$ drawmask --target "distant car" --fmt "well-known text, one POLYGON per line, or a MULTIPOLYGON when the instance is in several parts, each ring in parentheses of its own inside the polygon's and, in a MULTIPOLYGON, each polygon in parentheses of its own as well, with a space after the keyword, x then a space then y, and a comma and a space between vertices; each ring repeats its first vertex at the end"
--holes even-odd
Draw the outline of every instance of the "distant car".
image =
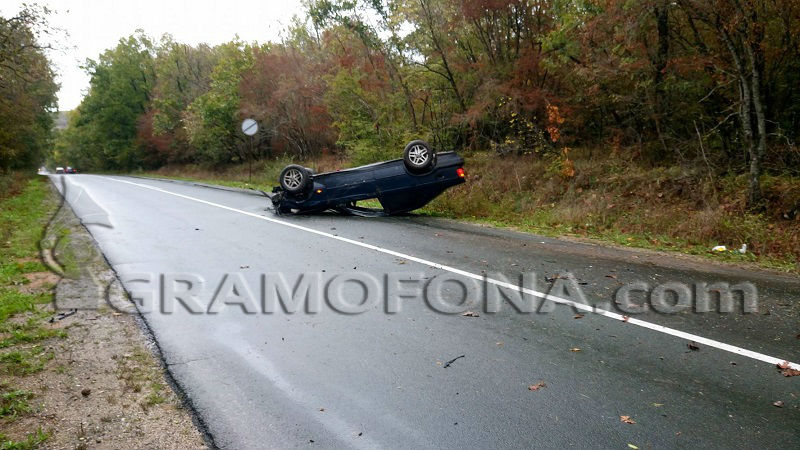
POLYGON ((56 167, 55 173, 58 174, 64 174, 65 172, 64 168, 62 167, 56 167))
POLYGON ((272 202, 278 213, 303 213, 318 212, 330 209, 357 215, 380 215, 405 213, 424 206, 448 188, 465 182, 464 160, 454 152, 435 153, 425 141, 415 140, 406 145, 403 158, 334 172, 315 174, 311 169, 295 164, 284 167, 279 177, 280 186, 273 189, 272 202), (356 202, 376 198, 380 203, 382 210, 360 208, 356 202))
POLYGON ((65 173, 70 174, 77 174, 77 170, 74 168, 68 166, 65 171, 65 173))

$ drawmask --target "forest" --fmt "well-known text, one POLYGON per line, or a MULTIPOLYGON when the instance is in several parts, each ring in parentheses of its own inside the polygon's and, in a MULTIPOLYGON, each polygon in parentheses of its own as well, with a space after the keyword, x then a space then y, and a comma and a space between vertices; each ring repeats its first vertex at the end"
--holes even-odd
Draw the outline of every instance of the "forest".
MULTIPOLYGON (((39 129, 50 123, 40 112, 52 101, 52 77, 35 50, 26 50, 28 61, 3 58, 3 126, 0 138, 0 163, 3 169, 40 160, 42 142, 49 141, 49 162, 89 171, 122 172, 167 170, 179 175, 188 168, 219 174, 253 162, 265 174, 272 161, 337 161, 333 166, 364 164, 398 156, 406 142, 422 137, 439 150, 457 150, 466 155, 471 184, 433 206, 454 216, 509 218, 567 231, 636 233, 660 248, 667 237, 704 245, 710 241, 749 242, 756 254, 800 255, 800 148, 800 3, 795 0, 306 0, 304 17, 296 17, 278 42, 245 42, 238 38, 219 45, 181 43, 169 35, 154 37, 140 30, 85 64, 91 85, 80 106, 69 114, 69 126, 54 137, 39 129), (8 84, 9 66, 40 67, 36 82, 8 84), (255 118, 261 127, 252 142, 238 128, 244 118, 255 118), (21 101, 30 102, 26 115, 17 114, 21 101), (6 126, 7 116, 19 125, 6 126)), ((23 44, 32 37, 23 33, 15 41, 23 44)))
POLYGON ((48 31, 47 18, 49 12, 46 8, 26 7, 16 15, 8 18, 0 16, 0 175, 14 169, 31 168, 43 163, 52 149, 52 137, 53 113, 56 108, 56 94, 58 87, 55 81, 55 74, 45 53, 49 46, 40 44, 40 35, 48 31))
POLYGON ((234 41, 216 46, 182 44, 165 35, 156 41, 142 32, 124 39, 85 66, 91 75, 91 89, 70 120, 70 127, 58 141, 57 156, 87 169, 126 171, 179 163, 229 164, 287 153, 302 158, 328 152, 345 152, 355 162, 371 162, 395 153, 410 139, 421 136, 440 149, 469 149, 499 154, 528 154, 533 157, 560 156, 568 172, 569 148, 593 146, 620 152, 648 164, 694 163, 749 175, 748 200, 753 207, 761 201, 759 179, 764 171, 798 171, 800 156, 796 144, 800 118, 800 4, 792 0, 528 0, 323 0, 307 2, 307 19, 290 25, 282 42, 259 44, 234 41), (245 116, 255 118, 262 126, 254 146, 250 147, 236 127, 245 116))

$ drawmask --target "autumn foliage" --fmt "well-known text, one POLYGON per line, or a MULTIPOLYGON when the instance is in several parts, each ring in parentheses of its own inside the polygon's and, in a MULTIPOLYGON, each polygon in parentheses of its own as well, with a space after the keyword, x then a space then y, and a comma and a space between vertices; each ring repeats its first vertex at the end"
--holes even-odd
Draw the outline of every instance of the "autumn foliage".
POLYGON ((308 2, 306 16, 288 27, 281 42, 262 44, 234 41, 213 47, 181 45, 167 36, 156 42, 142 35, 126 39, 88 65, 93 85, 59 149, 92 165, 124 170, 174 163, 227 164, 280 155, 308 156, 326 153, 344 153, 356 164, 395 155, 405 141, 422 136, 440 149, 461 149, 552 159, 567 179, 574 175, 569 148, 599 147, 646 165, 703 165, 709 174, 747 173, 749 203, 755 208, 763 199, 759 182, 764 172, 798 174, 800 155, 795 144, 800 128, 800 5, 793 0, 640 0, 403 0, 381 1, 319 0, 308 2), (94 104, 136 115, 127 121, 135 132, 105 135, 93 125, 104 117, 94 104), (111 98, 98 88, 109 80, 137 79, 132 88, 111 98), (236 130, 239 122, 249 116, 261 123, 260 133, 251 141, 236 130), (107 154, 122 137, 126 155, 107 154))

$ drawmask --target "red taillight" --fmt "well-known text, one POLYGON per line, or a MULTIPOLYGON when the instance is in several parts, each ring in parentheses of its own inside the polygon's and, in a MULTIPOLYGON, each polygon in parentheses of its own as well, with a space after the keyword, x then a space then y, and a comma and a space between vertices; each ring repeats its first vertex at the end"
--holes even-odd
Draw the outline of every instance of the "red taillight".
POLYGON ((456 172, 459 178, 465 178, 466 174, 463 168, 458 168, 456 172))

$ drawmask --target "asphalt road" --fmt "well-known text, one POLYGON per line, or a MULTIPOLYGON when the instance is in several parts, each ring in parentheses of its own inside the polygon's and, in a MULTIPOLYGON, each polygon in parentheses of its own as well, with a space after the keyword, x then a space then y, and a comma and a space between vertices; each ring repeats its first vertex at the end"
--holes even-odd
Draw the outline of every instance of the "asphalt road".
MULTIPOLYGON (((234 304, 213 313, 192 314, 176 302, 172 314, 153 312, 144 314, 174 379, 189 399, 216 445, 223 448, 631 448, 800 448, 800 377, 783 377, 770 358, 800 362, 800 281, 796 278, 718 266, 640 252, 618 250, 421 217, 361 218, 336 215, 275 216, 263 197, 178 183, 135 178, 67 175, 67 198, 129 290, 139 295, 157 285, 158 276, 200 275, 206 282, 194 301, 205 310, 212 297, 247 296, 242 288, 219 287, 224 276, 247 285, 258 300, 262 274, 282 273, 289 281, 314 272, 324 279, 358 272, 380 278, 391 272, 407 278, 463 278, 498 272, 513 280, 521 272, 536 271, 537 291, 547 291, 554 276, 569 272, 588 303, 614 311, 613 292, 629 283, 751 282, 758 288, 758 313, 644 313, 620 320, 620 314, 577 313, 570 305, 557 304, 547 314, 524 314, 505 303, 499 313, 485 313, 477 289, 471 287, 461 308, 479 312, 479 318, 437 312, 420 297, 402 299, 400 311, 388 315, 383 297, 361 314, 342 314, 324 304, 319 313, 248 314, 234 304), (706 339, 693 348, 683 332, 706 339), (138 281, 152 273, 154 283, 138 281), (635 423, 624 423, 619 417, 628 415, 635 423)), ((456 302, 463 295, 454 282, 443 283, 444 301, 456 302)), ((346 283, 341 293, 353 303, 364 297, 356 284, 346 283)), ((571 290, 560 297, 577 298, 571 290)))

